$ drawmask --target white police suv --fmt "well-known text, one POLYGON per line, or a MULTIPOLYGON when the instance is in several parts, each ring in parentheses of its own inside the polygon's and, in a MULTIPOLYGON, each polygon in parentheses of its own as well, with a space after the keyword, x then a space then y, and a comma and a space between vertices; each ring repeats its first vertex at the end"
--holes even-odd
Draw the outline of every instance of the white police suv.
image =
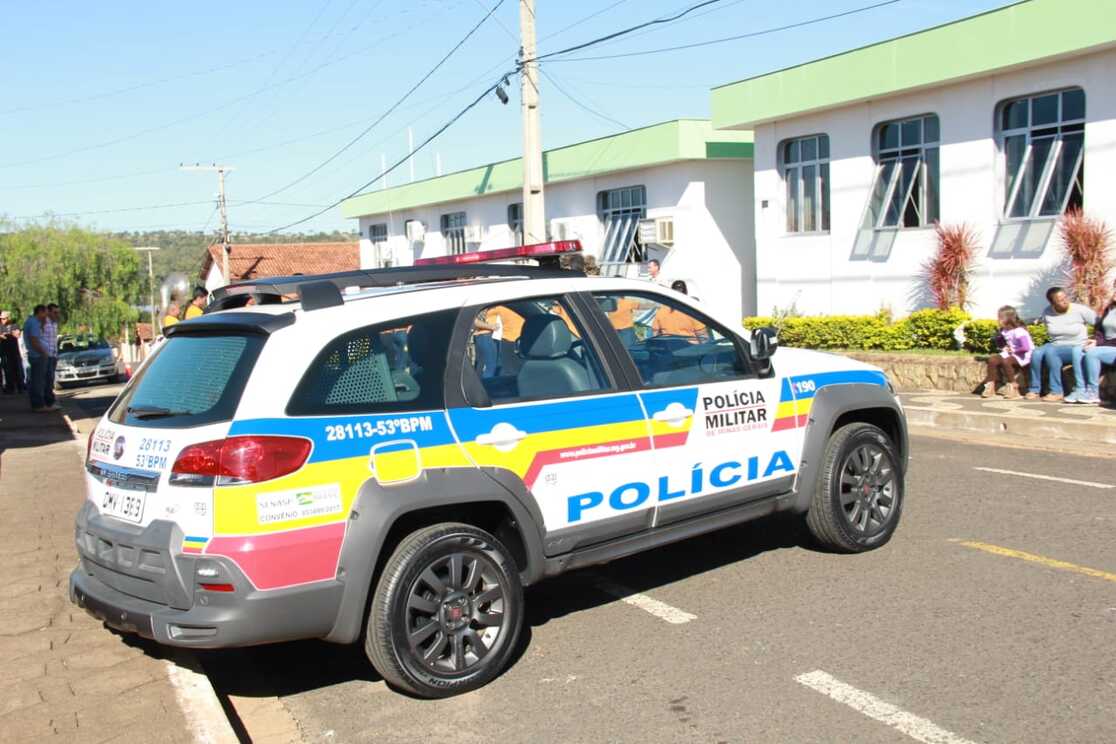
MULTIPOLYGON (((484 685, 509 664, 523 620, 523 586, 571 569, 603 562, 783 510, 802 515, 819 544, 850 553, 884 545, 896 528, 902 508, 908 444, 903 412, 881 371, 836 355, 781 349, 768 330, 742 331, 737 318, 716 318, 685 296, 651 284, 543 267, 473 263, 475 254, 413 267, 251 281, 218 290, 206 314, 168 329, 166 341, 120 395, 90 436, 86 465, 88 498, 77 516, 75 538, 81 561, 71 576, 71 599, 110 626, 171 645, 213 648, 311 638, 349 644, 361 639, 370 662, 389 683, 423 697, 447 696, 484 685)), ((579 249, 574 243, 519 248, 507 255, 544 258, 579 249)))

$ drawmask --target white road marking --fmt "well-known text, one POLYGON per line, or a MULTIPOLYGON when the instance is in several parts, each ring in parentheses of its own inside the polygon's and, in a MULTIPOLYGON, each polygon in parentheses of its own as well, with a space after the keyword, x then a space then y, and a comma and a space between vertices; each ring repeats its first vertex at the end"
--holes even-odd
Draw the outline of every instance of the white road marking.
POLYGON ((1109 489, 1116 488, 1116 485, 1087 481, 1056 477, 1033 473, 1019 472, 1008 470, 974 466, 975 470, 992 473, 1010 475, 1029 478, 1092 487, 1102 489, 1109 489))
POLYGON ((975 743, 944 729, 926 719, 905 711, 870 694, 844 683, 820 669, 794 677, 796 681, 841 703, 846 705, 871 718, 891 727, 924 744, 973 744, 975 743))
POLYGON ((175 660, 165 661, 168 677, 174 689, 179 706, 185 718, 193 740, 199 744, 236 744, 238 740, 209 680, 201 670, 195 658, 187 652, 175 653, 175 660))
POLYGON ((602 590, 626 603, 639 608, 660 619, 672 624, 682 624, 695 620, 697 616, 672 606, 626 587, 614 583, 604 579, 598 579, 595 583, 602 590))

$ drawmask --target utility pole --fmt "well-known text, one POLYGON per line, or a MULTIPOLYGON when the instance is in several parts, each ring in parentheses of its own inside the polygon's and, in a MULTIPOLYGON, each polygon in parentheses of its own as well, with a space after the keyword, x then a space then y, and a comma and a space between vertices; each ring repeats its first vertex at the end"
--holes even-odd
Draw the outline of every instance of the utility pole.
POLYGON ((231 166, 213 164, 205 166, 199 164, 187 165, 180 163, 180 170, 191 171, 216 171, 218 175, 219 186, 218 205, 220 213, 222 228, 222 270, 225 283, 229 285, 231 281, 229 273, 229 262, 230 242, 225 185, 225 174, 234 170, 231 166))
POLYGON ((153 246, 137 246, 135 250, 147 253, 149 273, 149 298, 151 310, 151 322, 153 333, 153 338, 162 333, 161 317, 157 312, 155 301, 154 283, 153 262, 152 258, 153 252, 159 250, 159 247, 153 246))
POLYGON ((540 125, 538 74, 535 21, 535 0, 520 0, 520 22, 521 44, 520 54, 521 92, 523 127, 523 244, 546 242, 546 222, 540 125))

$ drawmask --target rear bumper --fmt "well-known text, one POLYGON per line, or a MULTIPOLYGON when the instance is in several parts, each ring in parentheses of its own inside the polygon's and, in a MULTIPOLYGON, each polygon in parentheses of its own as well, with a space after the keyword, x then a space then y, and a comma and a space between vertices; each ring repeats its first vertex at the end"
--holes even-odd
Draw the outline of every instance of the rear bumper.
POLYGON ((175 523, 157 519, 142 529, 101 515, 88 501, 77 514, 75 540, 80 559, 70 578, 70 600, 113 628, 170 645, 209 648, 241 646, 326 636, 334 624, 345 585, 335 579, 272 590, 256 590, 235 562, 225 557, 181 552, 183 533, 175 523), (230 584, 233 591, 210 591, 202 588, 201 583, 230 584), (200 567, 206 571, 204 577, 196 572, 200 567))
POLYGON ((218 606, 197 604, 186 610, 179 610, 131 596, 109 586, 84 571, 80 565, 71 573, 69 591, 71 601, 108 626, 119 631, 138 635, 166 645, 201 648, 223 648, 324 637, 332 627, 341 596, 341 586, 335 582, 323 582, 320 586, 252 593, 232 603, 218 606))

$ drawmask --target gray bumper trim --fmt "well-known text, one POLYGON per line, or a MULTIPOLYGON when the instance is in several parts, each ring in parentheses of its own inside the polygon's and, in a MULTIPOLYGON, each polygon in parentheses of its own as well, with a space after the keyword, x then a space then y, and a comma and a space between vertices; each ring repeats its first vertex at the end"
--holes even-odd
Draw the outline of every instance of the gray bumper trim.
POLYGON ((206 597, 210 604, 197 604, 184 611, 128 595, 105 584, 79 566, 70 574, 70 600, 113 629, 149 638, 166 645, 202 648, 221 648, 324 637, 332 627, 340 602, 343 586, 335 580, 286 589, 232 594, 214 593, 206 597))

